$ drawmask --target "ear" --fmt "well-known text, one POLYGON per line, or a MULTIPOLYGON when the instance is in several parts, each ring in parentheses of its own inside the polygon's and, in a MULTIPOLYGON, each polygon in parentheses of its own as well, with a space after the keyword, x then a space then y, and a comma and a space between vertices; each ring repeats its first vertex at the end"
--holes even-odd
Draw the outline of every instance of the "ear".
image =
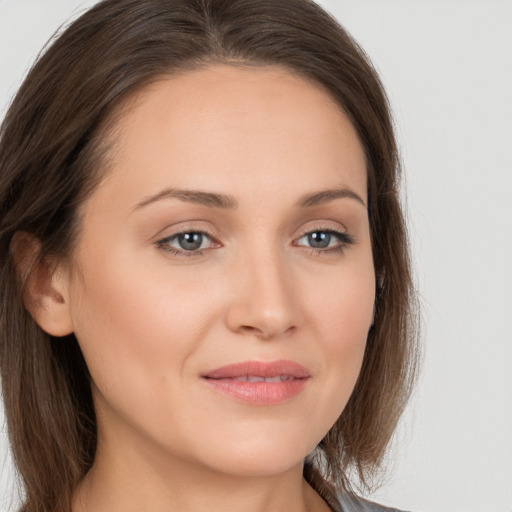
POLYGON ((67 335, 73 332, 73 327, 69 308, 68 287, 68 274, 62 265, 58 265, 56 261, 46 257, 41 260, 40 256, 41 244, 37 238, 27 232, 16 232, 11 243, 11 254, 14 260, 17 273, 19 278, 23 284, 23 300, 26 308, 39 326, 50 335, 58 337, 67 335))

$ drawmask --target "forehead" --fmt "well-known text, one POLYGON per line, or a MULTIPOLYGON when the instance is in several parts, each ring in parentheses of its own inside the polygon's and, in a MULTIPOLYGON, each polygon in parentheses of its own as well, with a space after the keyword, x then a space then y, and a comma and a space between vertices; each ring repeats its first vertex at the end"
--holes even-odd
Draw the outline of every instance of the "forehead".
POLYGON ((282 176, 281 185, 289 184, 290 177, 308 187, 322 187, 322 183, 316 183, 326 177, 339 182, 327 184, 354 187, 362 197, 366 198, 366 169, 364 152, 354 128, 340 107, 324 89, 282 68, 274 66, 243 68, 224 65, 216 65, 167 77, 163 77, 138 93, 118 118, 110 176, 120 187, 125 180, 142 183, 139 189, 155 190, 163 185, 162 180, 170 179, 173 186, 197 188, 198 183, 212 191, 224 192, 227 186, 236 194, 239 184, 258 187, 266 180, 278 184, 277 176, 282 176))

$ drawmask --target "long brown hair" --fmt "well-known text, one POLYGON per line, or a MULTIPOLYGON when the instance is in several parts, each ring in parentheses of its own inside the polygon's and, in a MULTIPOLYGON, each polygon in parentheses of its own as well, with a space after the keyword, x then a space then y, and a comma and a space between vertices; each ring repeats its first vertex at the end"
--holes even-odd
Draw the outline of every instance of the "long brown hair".
POLYGON ((74 335, 56 339, 41 330, 24 307, 22 294, 23 286, 11 251, 13 236, 18 231, 28 232, 41 242, 39 261, 48 256, 69 257, 81 222, 76 211, 107 170, 109 130, 125 101, 155 78, 217 63, 248 66, 279 65, 323 87, 338 103, 353 123, 366 153, 370 225, 377 285, 374 323, 370 331, 360 377, 345 410, 318 447, 318 457, 307 458, 304 475, 314 484, 319 475, 339 489, 350 489, 352 474, 358 476, 363 485, 369 485, 381 464, 383 456, 413 386, 417 357, 415 312, 406 231, 399 200, 399 160, 387 98, 376 73, 363 51, 332 16, 309 0, 103 0, 75 21, 50 45, 32 68, 8 110, 0 132, 0 361, 3 397, 14 461, 24 486, 24 512, 69 511, 73 491, 95 461, 96 425, 88 371, 74 335))

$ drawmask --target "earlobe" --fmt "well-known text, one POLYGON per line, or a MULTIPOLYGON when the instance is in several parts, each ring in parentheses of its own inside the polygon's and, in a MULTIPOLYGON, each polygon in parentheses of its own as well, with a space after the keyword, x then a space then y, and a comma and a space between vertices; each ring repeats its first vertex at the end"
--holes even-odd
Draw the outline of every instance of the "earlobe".
POLYGON ((67 273, 55 261, 47 257, 40 259, 41 243, 37 238, 27 232, 17 232, 14 236, 11 243, 11 252, 19 278, 23 284, 23 300, 26 308, 39 326, 50 335, 59 337, 67 335, 73 332, 73 327, 69 308, 68 291, 68 282, 67 273))

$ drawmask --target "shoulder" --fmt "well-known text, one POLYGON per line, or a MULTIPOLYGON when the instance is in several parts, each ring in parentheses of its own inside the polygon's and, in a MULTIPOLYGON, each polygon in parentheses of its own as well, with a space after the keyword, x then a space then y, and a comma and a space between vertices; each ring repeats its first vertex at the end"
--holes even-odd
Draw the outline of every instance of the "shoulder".
POLYGON ((383 506, 349 493, 343 493, 342 495, 338 495, 339 507, 340 512, 404 512, 397 509, 383 506))
POLYGON ((313 489, 323 498, 333 512, 406 512, 395 508, 386 507, 362 498, 347 490, 337 490, 323 478, 317 469, 311 465, 305 465, 304 476, 313 489))

